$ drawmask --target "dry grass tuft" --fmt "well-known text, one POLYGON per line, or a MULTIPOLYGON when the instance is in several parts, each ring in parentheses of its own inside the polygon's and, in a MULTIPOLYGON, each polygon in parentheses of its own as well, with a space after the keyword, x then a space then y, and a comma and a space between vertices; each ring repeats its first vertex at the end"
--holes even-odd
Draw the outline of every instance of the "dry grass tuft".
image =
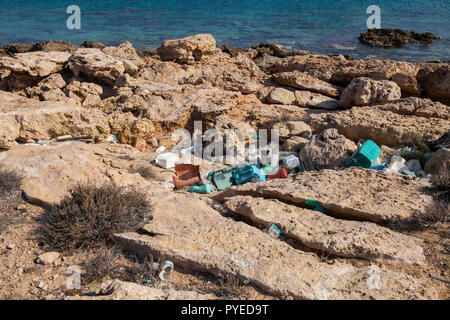
POLYGON ((59 204, 50 206, 43 215, 41 221, 40 238, 49 248, 66 252, 76 249, 95 248, 113 244, 113 234, 123 232, 136 231, 148 221, 149 217, 150 207, 145 194, 131 188, 124 188, 111 183, 100 186, 92 184, 80 184, 74 187, 71 191, 59 204))

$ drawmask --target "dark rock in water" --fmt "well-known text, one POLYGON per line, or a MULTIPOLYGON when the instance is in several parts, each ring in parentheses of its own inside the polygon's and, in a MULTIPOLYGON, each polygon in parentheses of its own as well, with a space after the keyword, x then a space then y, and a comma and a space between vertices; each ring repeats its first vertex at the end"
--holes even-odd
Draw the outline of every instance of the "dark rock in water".
POLYGON ((74 53, 79 47, 80 46, 70 43, 72 42, 67 42, 60 40, 57 40, 53 41, 40 41, 33 45, 31 49, 28 51, 47 51, 45 52, 54 51, 67 52, 74 53))
POLYGON ((24 53, 30 51, 33 46, 33 44, 31 43, 27 43, 23 44, 9 44, 2 47, 2 51, 7 54, 10 55, 17 53, 24 53))
POLYGON ((91 48, 102 49, 106 47, 104 44, 98 42, 88 41, 84 41, 81 46, 85 48, 91 48))
POLYGON ((423 33, 418 33, 414 31, 407 31, 399 29, 371 29, 366 32, 361 34, 359 40, 364 43, 369 44, 373 46, 388 47, 401 46, 410 43, 431 44, 435 39, 440 39, 442 38, 429 32, 423 33))
POLYGON ((258 56, 265 54, 282 58, 295 55, 300 55, 305 53, 305 51, 299 50, 294 50, 285 48, 282 46, 277 44, 265 43, 260 43, 262 44, 252 46, 252 49, 254 49, 258 51, 258 56))
POLYGON ((450 148, 450 132, 447 132, 438 139, 429 143, 430 147, 432 151, 436 151, 440 149, 450 148))

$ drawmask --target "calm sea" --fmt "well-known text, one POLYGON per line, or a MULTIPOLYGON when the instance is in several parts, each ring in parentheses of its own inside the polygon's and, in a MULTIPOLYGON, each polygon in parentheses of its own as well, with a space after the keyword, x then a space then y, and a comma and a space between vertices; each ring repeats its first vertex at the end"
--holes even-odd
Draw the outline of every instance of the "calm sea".
POLYGON ((348 0, 324 1, 302 0, 220 0, 192 0, 186 1, 172 0, 97 0, 93 1, 81 0, 0 0, 0 45, 11 43, 21 43, 60 39, 79 44, 86 40, 97 41, 110 45, 116 45, 127 39, 139 48, 156 49, 162 40, 178 38, 197 33, 212 33, 219 44, 246 47, 262 42, 278 43, 293 48, 328 53, 339 53, 350 54, 359 58, 389 58, 405 60, 424 60, 433 59, 450 60, 450 0, 388 0, 384 1, 348 0), (372 3, 381 7, 381 28, 398 28, 423 32, 432 32, 444 38, 428 46, 414 44, 399 48, 381 49, 359 44, 358 35, 366 30, 367 9, 372 3), (69 5, 78 5, 81 10, 81 30, 69 30, 66 26, 67 17, 66 10, 69 5))

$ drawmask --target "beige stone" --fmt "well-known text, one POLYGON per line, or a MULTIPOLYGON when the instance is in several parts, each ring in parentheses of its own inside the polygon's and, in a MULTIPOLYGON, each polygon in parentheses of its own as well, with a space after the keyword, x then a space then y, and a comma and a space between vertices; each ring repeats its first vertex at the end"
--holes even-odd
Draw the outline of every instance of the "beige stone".
POLYGON ((282 85, 287 85, 296 88, 315 92, 323 94, 332 97, 337 97, 340 95, 342 88, 332 85, 326 82, 312 76, 307 73, 296 71, 291 72, 287 72, 276 74, 272 76, 273 80, 282 85))
POLYGON ((344 90, 340 98, 340 104, 344 107, 348 108, 354 106, 360 106, 377 104, 381 104, 400 99, 401 95, 401 90, 395 82, 386 80, 373 80, 369 78, 355 78, 344 90))
POLYGON ((430 183, 412 180, 407 176, 387 173, 380 171, 354 167, 343 170, 333 170, 325 169, 318 172, 305 172, 287 180, 285 179, 272 180, 262 183, 246 184, 229 188, 216 195, 215 199, 221 201, 225 198, 237 195, 249 195, 276 199, 301 206, 304 206, 307 199, 319 201, 327 214, 335 217, 339 217, 376 222, 381 221, 392 221, 398 219, 407 219, 415 212, 423 212, 432 200, 431 196, 422 192, 430 183))
POLYGON ((358 258, 372 261, 396 264, 400 263, 425 265, 425 257, 419 239, 401 234, 369 222, 362 222, 336 219, 317 211, 301 208, 283 203, 277 200, 273 200, 248 196, 236 196, 225 200, 225 207, 235 213, 258 224, 259 226, 264 227, 271 223, 275 223, 284 236, 297 240, 311 249, 347 258, 358 258))
POLYGON ((428 299, 437 297, 436 289, 410 276, 375 266, 355 267, 340 261, 335 261, 332 265, 320 261, 315 254, 297 250, 286 243, 274 238, 252 226, 226 218, 193 195, 171 194, 154 201, 153 220, 143 228, 144 234, 128 233, 116 235, 116 238, 123 247, 141 254, 163 255, 179 267, 188 268, 193 271, 212 273, 216 276, 237 275, 269 293, 299 299, 362 299, 372 297, 376 299, 428 299), (183 208, 182 215, 179 208, 183 208), (371 281, 378 279, 382 281, 371 281))

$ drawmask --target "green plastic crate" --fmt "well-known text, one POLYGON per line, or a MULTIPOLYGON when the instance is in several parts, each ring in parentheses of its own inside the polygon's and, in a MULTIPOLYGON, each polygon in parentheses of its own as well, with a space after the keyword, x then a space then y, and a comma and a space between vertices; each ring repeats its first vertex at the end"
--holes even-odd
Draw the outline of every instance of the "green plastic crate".
POLYGON ((360 149, 352 158, 348 159, 347 163, 347 167, 358 166, 366 168, 370 168, 374 164, 376 160, 379 156, 381 152, 380 147, 376 143, 371 140, 366 140, 360 149))
POLYGON ((219 191, 221 191, 231 186, 236 184, 234 180, 233 173, 233 169, 230 169, 226 168, 216 171, 214 171, 209 174, 209 178, 213 181, 219 191))

